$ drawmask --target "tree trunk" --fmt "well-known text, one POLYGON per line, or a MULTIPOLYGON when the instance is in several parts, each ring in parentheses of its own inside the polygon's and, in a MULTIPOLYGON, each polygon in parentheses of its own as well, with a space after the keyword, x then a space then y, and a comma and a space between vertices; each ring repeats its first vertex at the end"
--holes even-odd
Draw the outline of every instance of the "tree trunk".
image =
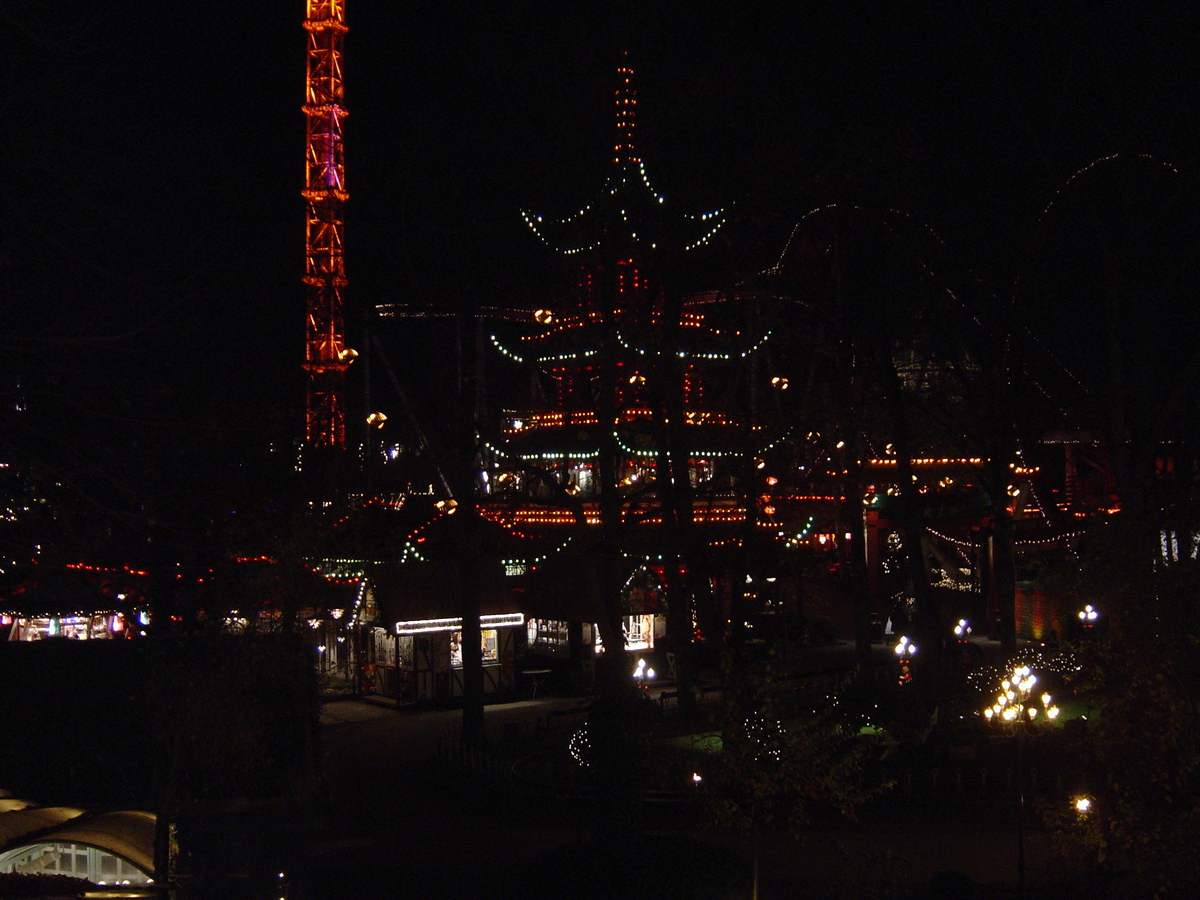
POLYGON ((457 323, 457 339, 459 384, 453 445, 455 501, 461 539, 458 560, 461 620, 461 645, 463 692, 462 743, 481 748, 486 742, 482 648, 480 580, 481 566, 484 562, 481 548, 480 522, 474 489, 475 449, 475 386, 478 373, 476 330, 477 318, 472 304, 468 301, 463 304, 457 323))
POLYGON ((1002 652, 1007 658, 1016 652, 1017 633, 1015 613, 1016 579, 1014 524, 1011 516, 1002 501, 994 506, 990 553, 991 571, 991 588, 995 593, 998 605, 998 629, 1002 652))

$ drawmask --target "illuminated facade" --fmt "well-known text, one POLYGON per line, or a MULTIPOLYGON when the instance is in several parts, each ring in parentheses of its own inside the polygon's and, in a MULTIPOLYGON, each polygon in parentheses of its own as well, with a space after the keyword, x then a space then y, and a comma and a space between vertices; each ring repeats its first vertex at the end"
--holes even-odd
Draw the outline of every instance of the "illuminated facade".
MULTIPOLYGON (((681 405, 690 487, 712 487, 721 459, 733 455, 746 419, 717 395, 750 350, 743 335, 710 328, 701 309, 681 300, 684 309, 669 308, 659 263, 662 256, 700 248, 725 222, 721 209, 699 215, 670 215, 667 201, 651 184, 635 144, 636 94, 633 69, 624 60, 617 72, 612 168, 600 197, 567 217, 552 220, 527 211, 522 214, 531 231, 569 264, 575 288, 552 310, 541 310, 533 317, 542 329, 509 347, 493 336, 493 345, 506 357, 534 370, 531 409, 506 412, 501 425, 505 456, 518 462, 498 472, 498 489, 535 495, 543 488, 520 474, 532 467, 552 470, 556 481, 573 497, 597 497, 603 489, 598 480, 601 453, 615 453, 611 463, 619 490, 631 493, 655 479, 666 440, 664 428, 672 407, 681 405)), ((564 513, 526 510, 513 513, 528 524, 554 524, 564 513)), ((741 521, 724 510, 711 514, 726 521, 741 521)), ((585 513, 594 522, 596 511, 585 513)))
POLYGON ((636 145, 636 94, 633 69, 623 59, 614 92, 615 138, 607 181, 596 200, 559 219, 523 211, 522 216, 533 235, 562 260, 571 287, 553 306, 534 312, 535 330, 518 337, 492 337, 492 349, 530 374, 529 406, 502 414, 499 446, 489 448, 483 515, 541 540, 548 553, 532 570, 524 600, 529 648, 550 659, 567 658, 584 665, 603 648, 593 623, 601 621, 613 574, 619 579, 626 651, 653 651, 666 633, 668 611, 684 634, 692 627, 686 555, 702 555, 722 606, 746 593, 730 586, 746 577, 730 575, 746 539, 787 549, 796 532, 780 524, 792 511, 761 510, 746 485, 756 452, 770 439, 755 404, 756 392, 770 391, 768 367, 761 364, 766 337, 761 329, 740 327, 745 307, 723 294, 684 295, 675 290, 681 262, 706 246, 727 221, 724 210, 680 214, 653 185, 636 145), (583 546, 603 532, 620 534, 618 571, 602 576, 583 546))
POLYGON ((303 109, 306 119, 306 181, 303 193, 306 209, 306 261, 304 279, 307 289, 305 344, 305 368, 308 373, 305 440, 309 447, 341 447, 345 442, 344 373, 355 353, 344 345, 343 293, 347 283, 343 252, 343 206, 349 196, 345 188, 342 123, 345 115, 342 67, 344 37, 346 30, 343 0, 308 0, 308 16, 303 26, 308 33, 306 98, 303 109))

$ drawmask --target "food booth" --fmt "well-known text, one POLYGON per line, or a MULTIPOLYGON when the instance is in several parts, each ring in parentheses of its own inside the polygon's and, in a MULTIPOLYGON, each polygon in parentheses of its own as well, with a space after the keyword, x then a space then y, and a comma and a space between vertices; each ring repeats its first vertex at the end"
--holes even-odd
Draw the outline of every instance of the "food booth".
MULTIPOLYGON (((463 697, 463 647, 461 610, 462 582, 460 567, 449 563, 418 563, 385 564, 374 568, 371 575, 380 621, 367 645, 375 690, 403 702, 441 704, 463 697)), ((515 688, 514 661, 524 619, 516 600, 516 579, 505 575, 501 565, 481 564, 479 574, 481 645, 485 695, 510 694, 515 688)))

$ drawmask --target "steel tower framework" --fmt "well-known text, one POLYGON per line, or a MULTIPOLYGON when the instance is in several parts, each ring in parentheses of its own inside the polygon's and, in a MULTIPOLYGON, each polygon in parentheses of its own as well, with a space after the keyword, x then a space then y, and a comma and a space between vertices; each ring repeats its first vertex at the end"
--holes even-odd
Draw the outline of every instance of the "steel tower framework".
POLYGON ((306 263, 304 281, 307 287, 306 344, 305 368, 307 372, 306 443, 313 447, 342 447, 345 441, 344 373, 355 353, 344 344, 343 292, 347 283, 343 255, 343 206, 346 200, 342 122, 345 116, 342 62, 345 31, 344 0, 307 0, 307 89, 303 109, 306 119, 306 184, 302 193, 306 203, 306 263))

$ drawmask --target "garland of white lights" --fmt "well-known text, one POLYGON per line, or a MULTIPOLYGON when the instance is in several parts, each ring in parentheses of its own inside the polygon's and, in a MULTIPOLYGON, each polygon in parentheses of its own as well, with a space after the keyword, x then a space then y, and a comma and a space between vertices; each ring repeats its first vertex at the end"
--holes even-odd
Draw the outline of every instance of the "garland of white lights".
MULTIPOLYGON (((801 531, 792 537, 785 539, 784 544, 787 549, 793 549, 809 537, 815 524, 815 516, 810 516, 807 523, 801 531)), ((783 536, 781 532, 779 536, 783 536)))
MULTIPOLYGON (((544 217, 521 209, 520 215, 530 229, 542 243, 559 254, 568 256, 596 250, 600 244, 600 240, 586 246, 566 248, 553 244, 542 232, 539 226, 544 222, 544 217)), ((684 214, 684 218, 694 221, 705 222, 716 220, 715 225, 705 234, 692 243, 684 247, 685 252, 709 243, 726 222, 723 208, 719 208, 702 214, 684 214)), ((657 192, 651 184, 643 161, 638 160, 638 172, 642 183, 657 204, 665 204, 665 197, 657 192)), ((569 226, 583 219, 593 208, 593 204, 588 204, 567 217, 553 220, 554 225, 569 226)), ((615 182, 612 176, 606 178, 604 189, 612 197, 616 197, 621 187, 630 184, 623 168, 619 182, 615 182)), ((623 222, 629 223, 627 211, 623 208, 620 213, 623 222)), ((630 232, 632 240, 639 240, 636 232, 630 232)), ((656 244, 650 243, 651 249, 656 249, 656 244)))
POLYGON ((1179 175, 1179 170, 1173 165, 1150 154, 1142 153, 1132 155, 1117 153, 1095 159, 1074 172, 1056 192, 1041 213, 1038 224, 1042 224, 1055 206, 1077 180, 1099 166, 1119 159, 1130 158, 1150 161, 1175 175, 1179 175))
POLYGON ((630 344, 621 331, 617 329, 616 336, 617 341, 621 346, 624 349, 642 356, 647 355, 648 351, 630 344))
MULTIPOLYGON (((524 560, 524 564, 529 568, 535 569, 543 564, 552 557, 564 552, 567 546, 574 540, 574 536, 570 536, 561 544, 556 548, 550 550, 538 557, 531 559, 524 560)), ((510 562, 518 563, 522 561, 516 560, 504 560, 506 565, 510 562)))
MULTIPOLYGON (((594 357, 600 354, 598 350, 586 350, 552 356, 537 357, 535 362, 540 363, 574 361, 594 357)), ((681 359, 694 359, 716 361, 730 361, 734 359, 734 355, 727 353, 704 353, 692 352, 685 349, 676 351, 676 356, 681 359)), ((495 335, 491 334, 489 339, 494 347, 505 356, 519 364, 524 364, 527 360, 502 344, 495 335)), ((617 340, 623 349, 642 356, 650 355, 651 351, 638 347, 630 342, 619 330, 616 335, 617 340)), ((757 352, 771 338, 772 332, 768 331, 752 346, 739 353, 738 358, 745 359, 757 352)))
MULTIPOLYGON (((542 220, 542 216, 534 216, 525 211, 521 211, 521 215, 529 228, 545 246, 558 253, 565 256, 577 255, 581 253, 593 251, 599 247, 599 241, 594 242, 590 245, 567 249, 554 245, 545 237, 537 226, 542 220)), ((575 216, 565 220, 560 220, 560 224, 568 224, 575 218, 580 217, 591 208, 588 205, 575 216)))
POLYGON ((723 219, 706 234, 691 244, 685 246, 684 251, 690 251, 707 244, 716 234, 720 230, 724 223, 723 219))
POLYGON ((665 197, 658 193, 650 183, 645 167, 644 161, 638 160, 638 167, 643 183, 647 189, 659 204, 665 203, 665 197))
MULTIPOLYGON (((496 447, 486 440, 480 440, 480 446, 501 460, 507 460, 512 458, 508 451, 496 447)), ((499 468, 498 462, 491 467, 494 468, 499 468)))
POLYGON ((647 451, 636 450, 626 445, 621 439, 617 432, 613 432, 613 437, 619 449, 635 459, 656 461, 659 455, 657 450, 647 452, 647 451))
POLYGON ((1043 501, 1038 492, 1037 486, 1031 481, 1029 483, 1030 491, 1036 506, 1038 512, 1044 521, 1049 522, 1050 520, 1043 501))
POLYGON ((773 332, 769 331, 756 342, 756 344, 741 353, 741 358, 746 358, 752 355, 766 343, 770 338, 773 332))
POLYGON ((340 580, 351 581, 365 577, 368 560, 364 559, 326 559, 307 564, 311 571, 329 580, 340 580))
MULTIPOLYGON (((732 354, 712 353, 699 353, 686 350, 679 350, 675 352, 678 358, 684 358, 718 361, 729 361, 733 359, 732 354)), ((653 355, 653 352, 636 346, 630 343, 621 331, 617 331, 616 338, 623 349, 642 356, 653 355)), ((741 354, 739 358, 743 358, 754 349, 741 354)), ((759 345, 766 340, 765 336, 759 343, 759 345)))
MULTIPOLYGON (((688 452, 689 459, 699 461, 710 458, 724 458, 739 457, 743 455, 740 451, 729 451, 711 450, 700 451, 694 450, 688 452)), ((658 458, 659 450, 649 452, 636 450, 626 445, 615 432, 614 435, 618 448, 634 458, 650 460, 658 458)))
POLYGON ((593 357, 598 355, 600 351, 594 350, 586 350, 578 352, 565 353, 554 356, 539 357, 536 361, 538 363, 547 363, 573 361, 593 357))
POLYGON ((430 561, 420 554, 411 542, 406 541, 404 548, 399 561, 402 565, 411 561, 425 563, 430 561))
POLYGON ((365 595, 367 583, 365 579, 359 582, 357 595, 354 604, 353 611, 347 624, 348 626, 353 626, 360 616, 365 595))
POLYGON ((582 462, 597 459, 601 452, 597 449, 588 451, 578 451, 570 453, 552 453, 554 452, 520 454, 517 458, 524 462, 543 461, 543 462, 566 461, 576 459, 582 462))
POLYGON ((780 437, 766 445, 757 451, 756 456, 762 456, 774 449, 784 442, 790 439, 797 426, 793 425, 786 430, 780 437))
POLYGON ((505 356, 520 364, 524 364, 525 360, 502 345, 498 340, 495 335, 489 335, 489 338, 495 348, 501 352, 505 356))
POLYGON ((982 546, 978 543, 965 541, 951 537, 941 533, 930 527, 926 527, 925 531, 942 541, 963 549, 973 549, 982 546))
POLYGON ((1047 546, 1074 539, 1083 535, 1085 532, 1079 531, 1064 534, 1056 537, 1034 540, 1014 541, 1014 546, 1023 547, 1031 547, 1047 546))
MULTIPOLYGON (((586 350, 582 351, 560 354, 556 356, 549 356, 539 357, 534 360, 535 363, 546 363, 572 361, 594 357, 600 353, 596 350, 586 350)), ((489 339, 495 348, 503 355, 519 364, 525 364, 527 359, 510 350, 499 341, 495 335, 489 335, 489 339)))
MULTIPOLYGON (((1014 541, 1014 546, 1025 547, 1048 546, 1053 545, 1079 537, 1085 532, 1068 533, 1050 538, 1035 540, 1014 541)), ((965 541, 941 533, 930 527, 925 527, 926 532, 945 542, 964 549, 975 549, 981 546, 981 543, 965 541)))

